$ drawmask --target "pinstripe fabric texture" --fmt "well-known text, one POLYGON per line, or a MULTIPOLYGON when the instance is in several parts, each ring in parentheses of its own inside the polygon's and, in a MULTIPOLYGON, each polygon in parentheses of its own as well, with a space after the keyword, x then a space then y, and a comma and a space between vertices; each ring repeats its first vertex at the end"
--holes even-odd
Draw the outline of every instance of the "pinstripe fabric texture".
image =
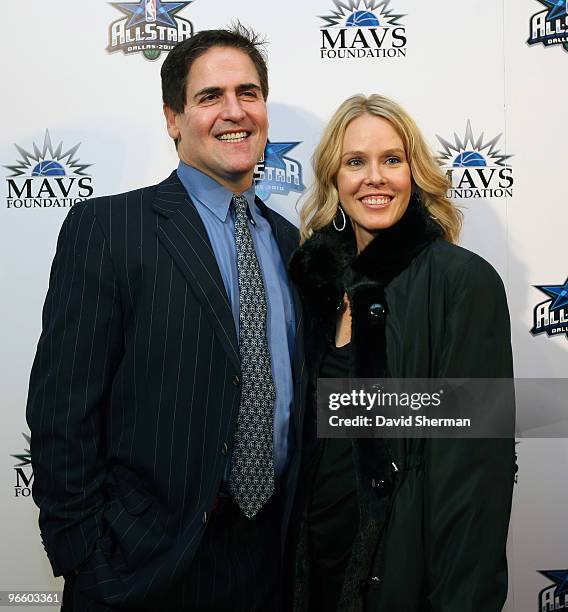
MULTIPOLYGON (((200 218, 175 173, 159 185, 115 196, 99 198, 76 205, 65 220, 59 238, 43 314, 43 328, 31 374, 27 412, 32 437, 31 448, 34 475, 33 496, 40 509, 40 525, 43 541, 55 575, 65 575, 82 566, 74 585, 98 611, 120 605, 137 609, 160 602, 160 607, 175 609, 184 594, 181 585, 204 533, 232 448, 241 390, 240 358, 234 323, 219 270, 200 218)), ((296 450, 300 445, 306 376, 304 372, 301 305, 294 294, 298 324, 294 361, 295 409, 293 414, 296 450)), ((297 229, 257 201, 270 223, 286 263, 297 244, 297 229)), ((299 452, 295 452, 283 485, 285 500, 282 539, 285 533, 299 468, 299 452)))

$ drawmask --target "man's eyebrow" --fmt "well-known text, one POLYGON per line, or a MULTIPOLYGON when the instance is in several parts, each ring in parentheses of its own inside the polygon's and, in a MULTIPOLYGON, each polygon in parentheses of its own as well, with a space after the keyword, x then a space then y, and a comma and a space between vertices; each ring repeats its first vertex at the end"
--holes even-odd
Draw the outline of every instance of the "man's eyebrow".
MULTIPOLYGON (((218 95, 223 93, 224 89, 218 86, 209 86, 201 89, 194 94, 193 99, 196 99, 205 96, 213 94, 217 94, 218 95)), ((241 84, 236 87, 236 92, 237 94, 241 93, 245 91, 255 90, 260 92, 261 90, 260 85, 250 82, 252 83, 245 83, 241 84)))
POLYGON ((206 87, 196 92, 193 97, 195 99, 204 95, 217 94, 218 94, 222 93, 223 89, 221 87, 211 86, 210 87, 206 87))
POLYGON ((236 89, 237 93, 242 93, 243 91, 247 91, 252 90, 261 91, 261 89, 259 85, 251 82, 252 83, 246 83, 239 85, 236 89))

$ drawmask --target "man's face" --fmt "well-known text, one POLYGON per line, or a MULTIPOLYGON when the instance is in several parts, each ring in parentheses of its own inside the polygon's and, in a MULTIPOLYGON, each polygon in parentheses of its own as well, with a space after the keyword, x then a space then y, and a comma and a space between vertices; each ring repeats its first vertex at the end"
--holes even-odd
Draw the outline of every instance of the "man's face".
POLYGON ((258 73, 251 59, 243 51, 230 47, 212 47, 193 62, 188 75, 186 91, 186 105, 183 113, 177 115, 168 107, 164 108, 170 137, 179 139, 178 154, 181 160, 203 172, 234 192, 242 192, 251 186, 255 164, 261 159, 267 139, 268 122, 266 104, 261 91, 258 73))

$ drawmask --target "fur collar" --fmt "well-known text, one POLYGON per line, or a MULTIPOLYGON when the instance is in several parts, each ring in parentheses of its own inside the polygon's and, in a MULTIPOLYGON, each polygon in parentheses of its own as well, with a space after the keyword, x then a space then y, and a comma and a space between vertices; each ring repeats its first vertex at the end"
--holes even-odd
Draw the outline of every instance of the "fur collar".
POLYGON ((325 318, 336 309, 346 291, 349 295, 356 286, 362 283, 377 284, 383 288, 394 278, 403 271, 425 246, 442 235, 441 228, 428 214, 417 197, 413 196, 403 217, 392 227, 379 231, 370 244, 357 256, 355 238, 350 222, 346 224, 345 231, 337 232, 332 224, 313 234, 294 254, 290 263, 290 275, 297 287, 308 310, 325 318))

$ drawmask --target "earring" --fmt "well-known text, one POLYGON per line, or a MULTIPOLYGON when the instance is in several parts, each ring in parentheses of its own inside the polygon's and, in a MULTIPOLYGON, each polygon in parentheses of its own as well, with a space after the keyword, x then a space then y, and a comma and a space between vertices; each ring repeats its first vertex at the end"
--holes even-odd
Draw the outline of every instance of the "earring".
POLYGON ((339 204, 338 207, 338 212, 340 212, 342 217, 342 226, 339 228, 336 222, 337 213, 333 220, 333 225, 336 230, 336 231, 340 232, 344 230, 346 226, 346 217, 344 212, 341 206, 339 204))

